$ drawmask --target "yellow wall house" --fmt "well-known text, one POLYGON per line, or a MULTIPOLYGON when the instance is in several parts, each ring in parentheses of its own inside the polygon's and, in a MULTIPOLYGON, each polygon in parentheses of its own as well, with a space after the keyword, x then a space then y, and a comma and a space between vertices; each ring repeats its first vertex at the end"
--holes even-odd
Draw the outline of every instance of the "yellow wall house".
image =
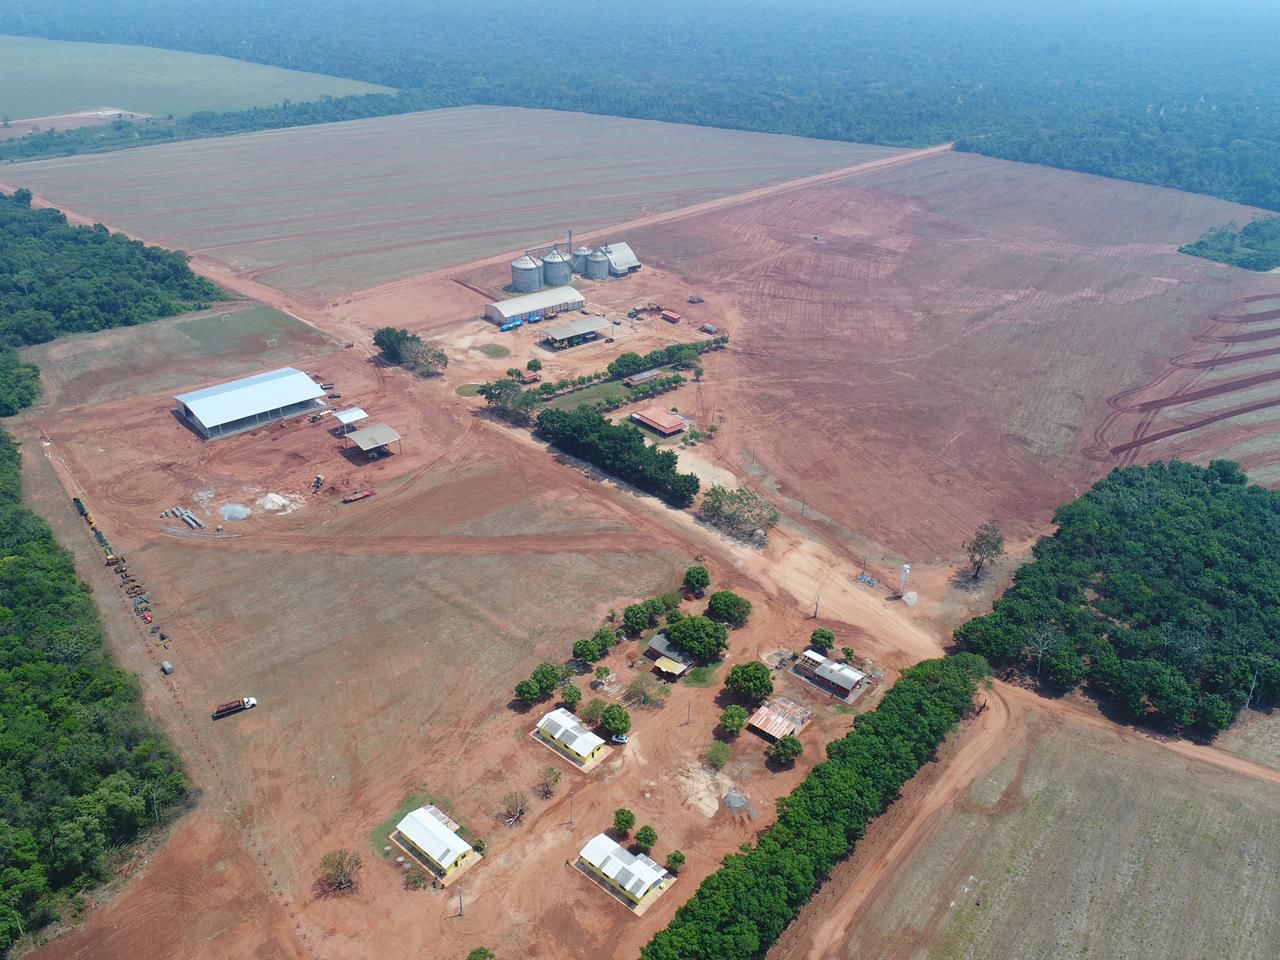
POLYGON ((602 832, 590 840, 580 852, 579 863, 624 895, 628 899, 638 905, 653 889, 664 890, 670 878, 669 873, 647 855, 633 854, 602 832))
POLYGON ((573 713, 562 707, 545 715, 537 724, 537 732, 543 739, 567 752, 573 757, 584 763, 595 757, 604 746, 604 740, 587 730, 573 713))
POLYGON ((472 852, 472 847, 449 828, 447 816, 437 808, 429 805, 412 811, 401 820, 396 828, 400 838, 420 853, 441 873, 447 875, 468 859, 472 852))

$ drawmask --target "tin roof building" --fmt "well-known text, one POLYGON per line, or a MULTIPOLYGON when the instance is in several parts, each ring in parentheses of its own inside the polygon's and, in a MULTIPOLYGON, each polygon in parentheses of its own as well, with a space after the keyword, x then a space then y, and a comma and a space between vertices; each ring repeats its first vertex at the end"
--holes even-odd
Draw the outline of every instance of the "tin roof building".
POLYGON ((485 307, 485 318, 500 325, 516 322, 535 322, 548 314, 580 309, 585 303, 583 296, 571 286, 559 286, 490 304, 485 307))
POLYGON ((399 822, 396 829, 400 839, 407 842, 414 850, 426 857, 437 870, 446 874, 454 870, 474 849, 450 827, 448 816, 434 806, 429 805, 412 811, 399 822))
POLYGON ((755 730, 768 740, 775 741, 785 736, 794 736, 812 719, 812 711, 800 704, 785 697, 778 696, 770 699, 758 708, 748 721, 748 727, 755 730))
POLYGON ((664 889, 671 875, 655 861, 643 854, 632 854, 605 834, 601 833, 589 840, 580 853, 579 862, 634 903, 638 903, 654 889, 664 889))
POLYGON ((680 416, 667 412, 655 407, 651 407, 632 413, 631 419, 666 438, 679 434, 688 428, 688 423, 680 416))
POLYGON ((273 421, 303 414, 322 406, 315 401, 326 395, 319 385, 303 372, 293 368, 282 368, 175 396, 181 414, 204 438, 211 439, 249 430, 273 421))
POLYGON ((536 729, 539 736, 544 740, 562 748, 570 754, 572 758, 584 763, 595 757, 604 744, 603 739, 586 729, 577 717, 567 709, 559 708, 545 715, 538 723, 536 729))
POLYGON ((624 276, 637 271, 641 269, 641 264, 628 244, 624 243, 615 243, 602 246, 599 250, 607 257, 609 264, 609 272, 615 276, 624 276))

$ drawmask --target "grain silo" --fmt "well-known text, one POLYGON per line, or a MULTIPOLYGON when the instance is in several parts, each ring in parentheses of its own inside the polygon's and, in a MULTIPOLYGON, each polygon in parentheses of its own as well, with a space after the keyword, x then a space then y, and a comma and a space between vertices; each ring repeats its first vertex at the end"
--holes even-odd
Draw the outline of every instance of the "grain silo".
POLYGON ((599 280, 606 279, 609 274, 609 260, 603 251, 597 249, 588 256, 586 267, 586 275, 588 279, 599 280))
POLYGON ((574 273, 581 274, 585 274, 587 270, 587 262, 591 252, 590 248, 584 246, 580 246, 572 250, 572 269, 574 273))
POLYGON ((518 293, 536 292, 543 287, 543 266, 542 261, 528 254, 526 254, 511 262, 511 288, 518 293))
POLYGON ((555 287, 569 284, 572 278, 571 259, 560 251, 558 247, 554 247, 543 259, 543 277, 545 284, 549 287, 555 287))

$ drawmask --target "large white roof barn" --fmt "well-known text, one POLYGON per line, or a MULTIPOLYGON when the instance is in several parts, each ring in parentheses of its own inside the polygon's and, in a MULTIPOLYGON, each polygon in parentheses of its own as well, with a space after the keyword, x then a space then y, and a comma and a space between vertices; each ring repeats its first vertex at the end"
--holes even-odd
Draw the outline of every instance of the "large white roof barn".
POLYGON ((491 321, 500 324, 528 321, 535 317, 541 318, 550 313, 559 313, 582 308, 585 302, 584 296, 571 286, 559 286, 490 304, 485 307, 485 317, 491 321))
POLYGON ((324 390, 310 377, 295 368, 282 368, 175 396, 181 414, 207 439, 247 430, 275 420, 295 416, 315 408, 317 399, 324 396, 324 390))

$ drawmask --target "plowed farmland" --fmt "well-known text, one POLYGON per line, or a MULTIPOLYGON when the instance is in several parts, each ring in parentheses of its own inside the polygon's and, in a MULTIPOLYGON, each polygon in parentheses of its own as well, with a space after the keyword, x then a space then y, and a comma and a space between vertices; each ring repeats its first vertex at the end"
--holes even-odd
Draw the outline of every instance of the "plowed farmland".
MULTIPOLYGON (((754 471, 762 483, 854 545, 876 546, 920 561, 953 553, 979 522, 994 515, 1017 533, 1029 533, 1121 456, 1092 457, 1095 430, 1112 410, 1107 399, 1150 381, 1190 346, 1219 310, 1243 297, 1280 287, 1274 279, 1204 264, 1174 252, 1181 239, 1214 222, 1249 219, 1251 211, 1203 197, 958 154, 942 154, 841 182, 807 188, 633 233, 631 243, 687 284, 719 294, 705 311, 719 315, 733 333, 737 372, 714 379, 704 391, 705 408, 723 416, 734 468, 754 471)), ((1261 339, 1238 345, 1241 353, 1267 347, 1261 339)), ((1263 321, 1239 329, 1280 326, 1263 321)))
POLYGON ((585 231, 634 217, 894 154, 894 149, 613 118, 506 108, 471 107, 150 147, 144 150, 28 163, 4 177, 77 212, 156 243, 185 250, 277 288, 308 297, 326 297, 528 245, 563 238, 568 228, 585 231))

